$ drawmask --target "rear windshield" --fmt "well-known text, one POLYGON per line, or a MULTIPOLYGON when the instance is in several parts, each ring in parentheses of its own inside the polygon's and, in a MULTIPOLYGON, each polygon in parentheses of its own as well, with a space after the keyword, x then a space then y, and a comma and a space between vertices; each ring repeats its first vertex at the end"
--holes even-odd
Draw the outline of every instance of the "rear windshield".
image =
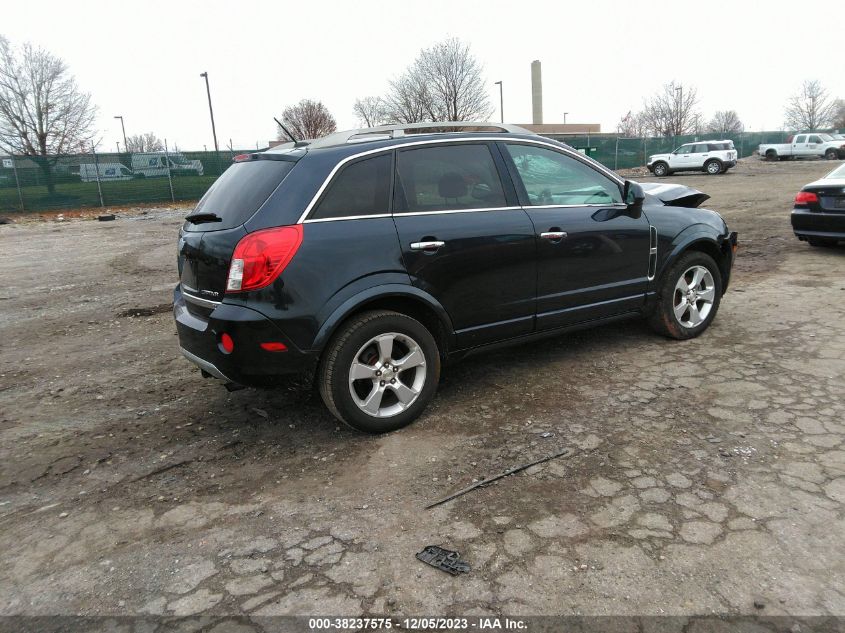
POLYGON ((243 224, 259 209, 294 166, 295 162, 275 160, 253 160, 233 164, 220 176, 202 198, 192 213, 214 213, 222 220, 197 224, 186 223, 186 230, 195 231, 212 231, 232 228, 243 224))

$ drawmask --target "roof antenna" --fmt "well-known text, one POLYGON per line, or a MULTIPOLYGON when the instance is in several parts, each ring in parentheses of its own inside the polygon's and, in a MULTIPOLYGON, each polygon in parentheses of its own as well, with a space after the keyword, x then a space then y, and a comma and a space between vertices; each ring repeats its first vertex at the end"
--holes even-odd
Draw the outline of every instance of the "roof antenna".
POLYGON ((281 122, 278 118, 274 117, 273 117, 275 121, 281 128, 284 132, 294 143, 298 143, 299 142, 281 122))

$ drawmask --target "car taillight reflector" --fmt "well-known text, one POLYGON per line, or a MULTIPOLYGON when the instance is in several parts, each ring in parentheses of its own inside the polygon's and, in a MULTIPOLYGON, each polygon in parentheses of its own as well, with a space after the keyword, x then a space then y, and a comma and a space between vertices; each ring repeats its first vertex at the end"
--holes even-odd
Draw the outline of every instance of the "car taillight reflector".
POLYGON ((222 333, 220 337, 220 345, 225 353, 228 354, 232 353, 234 346, 234 342, 230 335, 226 333, 222 333))
POLYGON ((290 262, 300 246, 303 236, 303 228, 301 224, 267 229, 248 234, 240 240, 235 248, 229 270, 226 289, 227 293, 242 292, 262 288, 272 283, 290 262))
POLYGON ((287 351, 286 345, 280 342, 265 342, 260 344, 260 347, 266 351, 275 352, 280 352, 287 351))
POLYGON ((818 197, 814 192, 810 192, 800 191, 795 197, 795 204, 805 204, 811 203, 818 202, 818 197))

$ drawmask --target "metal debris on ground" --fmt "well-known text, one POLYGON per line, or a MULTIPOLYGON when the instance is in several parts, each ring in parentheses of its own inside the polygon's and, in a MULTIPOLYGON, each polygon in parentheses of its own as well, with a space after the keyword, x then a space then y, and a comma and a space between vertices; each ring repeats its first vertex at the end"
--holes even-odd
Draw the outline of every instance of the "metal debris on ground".
POLYGON ((115 220, 116 215, 112 214, 109 214, 105 215, 99 215, 98 217, 98 221, 104 222, 105 221, 111 221, 115 220))
POLYGON ((430 509, 463 495, 476 489, 487 485, 493 482, 539 464, 567 455, 571 453, 570 449, 566 449, 557 453, 507 470, 497 475, 484 479, 473 484, 448 496, 434 502, 426 506, 425 509, 430 509))
POLYGON ((422 551, 416 554, 416 558, 425 563, 455 576, 459 574, 468 572, 471 568, 469 563, 460 559, 459 553, 436 546, 431 545, 425 547, 422 551))

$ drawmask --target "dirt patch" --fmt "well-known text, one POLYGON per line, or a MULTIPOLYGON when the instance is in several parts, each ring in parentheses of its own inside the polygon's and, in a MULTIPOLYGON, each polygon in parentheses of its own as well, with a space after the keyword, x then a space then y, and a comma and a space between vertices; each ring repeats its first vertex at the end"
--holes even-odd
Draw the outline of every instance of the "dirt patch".
POLYGON ((172 311, 173 305, 172 303, 164 303, 155 306, 131 308, 118 312, 117 316, 120 318, 133 317, 147 317, 165 313, 172 311))

